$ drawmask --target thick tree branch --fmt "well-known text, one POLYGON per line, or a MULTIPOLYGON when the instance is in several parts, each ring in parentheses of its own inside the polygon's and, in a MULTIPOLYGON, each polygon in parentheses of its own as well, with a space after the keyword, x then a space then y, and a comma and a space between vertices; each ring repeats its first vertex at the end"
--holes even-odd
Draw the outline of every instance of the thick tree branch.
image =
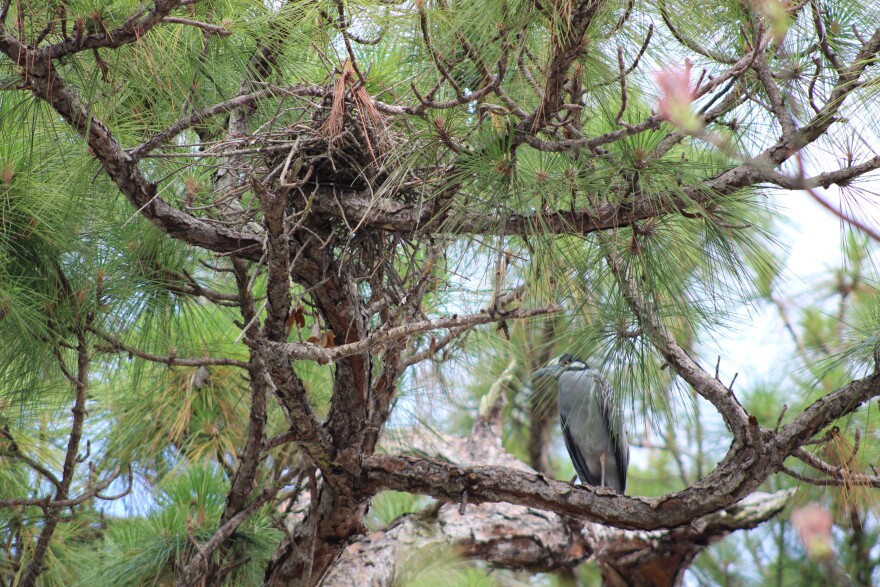
POLYGON ((553 52, 547 71, 547 76, 540 102, 531 115, 522 120, 516 127, 518 139, 520 133, 535 134, 545 128, 559 112, 564 100, 563 87, 567 79, 568 71, 575 59, 583 53, 585 48, 583 40, 588 28, 604 3, 602 0, 582 0, 572 7, 570 17, 557 23, 555 36, 551 43, 553 52))
POLYGON ((154 0, 153 9, 148 11, 144 8, 131 16, 120 26, 111 30, 104 30, 100 32, 79 37, 70 38, 58 43, 44 47, 39 51, 41 58, 55 59, 78 52, 101 48, 116 48, 136 42, 142 38, 154 27, 160 23, 175 8, 181 4, 180 0, 154 0))
POLYGON ((539 508, 624 529, 652 530, 677 526, 718 509, 717 496, 706 502, 716 492, 691 490, 691 495, 675 494, 675 504, 655 498, 634 498, 618 495, 598 495, 587 488, 549 479, 540 474, 520 471, 505 467, 489 466, 462 467, 451 463, 422 458, 397 455, 373 455, 364 459, 364 470, 368 487, 373 491, 394 490, 427 495, 440 499, 459 501, 466 492, 470 503, 503 502, 539 508), (697 493, 701 495, 696 499, 685 499, 697 493), (681 507, 686 500, 688 507, 681 507))
MULTIPOLYGON (((460 515, 458 504, 432 506, 421 512, 401 518, 382 531, 369 534, 348 547, 323 583, 329 587, 357 585, 391 586, 413 556, 450 548, 464 556, 508 568, 544 572, 573 567, 583 562, 594 560, 607 575, 611 568, 617 576, 648 577, 662 569, 671 575, 667 584, 672 585, 693 558, 710 544, 737 530, 752 528, 778 514, 788 503, 792 492, 784 491, 775 494, 755 494, 732 507, 696 520, 694 524, 667 531, 645 532, 624 531, 578 523, 555 514, 528 507, 505 504, 483 504, 470 507, 465 515, 460 515)), ((655 576, 654 582, 644 584, 661 585, 655 576)))
POLYGON ((542 475, 496 466, 464 467, 431 459, 396 455, 376 455, 365 458, 364 469, 368 486, 374 491, 390 489, 428 495, 442 499, 458 500, 466 492, 471 503, 501 502, 538 507, 564 515, 582 518, 623 529, 654 530, 687 524, 699 517, 729 506, 748 495, 771 475, 781 470, 783 461, 824 427, 839 418, 853 412, 863 403, 880 395, 880 375, 855 381, 818 400, 776 434, 766 429, 754 430, 763 440, 761 447, 741 448, 731 451, 710 474, 685 490, 657 498, 635 498, 617 495, 598 495, 584 488, 548 479, 542 475))
POLYGON ((790 176, 775 172, 765 172, 762 180, 783 188, 793 190, 803 190, 821 187, 826 189, 835 184, 844 187, 849 186, 852 181, 880 168, 880 156, 875 156, 861 163, 826 172, 810 177, 790 176))
MULTIPOLYGON (((327 585, 367 584, 388 586, 410 555, 439 547, 453 547, 463 555, 510 568, 549 571, 572 567, 587 560, 596 561, 610 585, 615 577, 626 576, 632 584, 673 585, 692 559, 708 545, 735 530, 753 527, 775 515, 787 504, 790 491, 772 495, 756 494, 728 509, 696 519, 690 524, 673 529, 650 532, 623 531, 594 524, 584 524, 553 513, 508 503, 472 505, 461 514, 462 495, 472 502, 472 493, 464 492, 452 504, 431 506, 422 512, 401 518, 383 531, 366 536, 347 548, 326 580, 327 585)), ((468 440, 439 434, 428 438, 417 435, 399 439, 399 446, 438 458, 447 463, 485 469, 490 465, 497 470, 533 475, 539 480, 546 481, 508 453, 501 447, 503 394, 495 388, 505 383, 503 374, 481 403, 480 415, 468 440)))
POLYGON ((812 438, 824 428, 839 418, 855 411, 863 404, 880 395, 880 372, 863 379, 855 380, 843 387, 818 399, 790 422, 780 429, 774 440, 777 445, 787 454, 791 454, 806 441, 812 438))
POLYGON ((256 235, 238 231, 200 219, 176 209, 158 195, 157 186, 146 179, 134 160, 126 154, 105 124, 94 117, 75 89, 67 85, 57 72, 52 61, 43 54, 22 44, 0 26, 0 50, 21 68, 24 78, 23 87, 49 103, 77 133, 85 139, 104 169, 134 207, 161 230, 170 236, 196 246, 223 253, 235 253, 242 257, 258 259, 261 252, 261 242, 256 235))

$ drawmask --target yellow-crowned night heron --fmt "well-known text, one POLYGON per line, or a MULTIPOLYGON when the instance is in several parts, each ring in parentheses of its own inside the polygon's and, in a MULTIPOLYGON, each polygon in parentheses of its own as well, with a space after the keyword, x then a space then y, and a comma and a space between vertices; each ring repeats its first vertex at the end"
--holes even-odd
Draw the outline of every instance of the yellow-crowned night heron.
POLYGON ((564 441, 579 478, 583 484, 608 487, 622 494, 625 488, 629 454, 629 447, 622 412, 610 385, 601 374, 573 355, 565 354, 552 361, 546 366, 534 372, 533 377, 551 377, 557 381, 558 407, 564 441))

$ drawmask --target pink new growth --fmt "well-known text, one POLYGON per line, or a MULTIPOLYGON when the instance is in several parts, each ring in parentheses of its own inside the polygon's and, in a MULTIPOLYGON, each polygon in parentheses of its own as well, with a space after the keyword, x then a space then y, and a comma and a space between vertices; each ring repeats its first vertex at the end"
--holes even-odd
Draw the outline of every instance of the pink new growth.
POLYGON ((693 92, 690 87, 690 74, 692 66, 690 59, 686 59, 683 71, 672 71, 664 69, 656 74, 656 79, 662 94, 658 102, 658 108, 660 116, 687 131, 696 132, 702 129, 703 125, 691 108, 695 96, 696 88, 693 92))
POLYGON ((814 503, 794 510, 791 514, 791 521, 804 544, 809 555, 814 558, 825 558, 831 554, 831 547, 830 542, 833 522, 831 513, 819 504, 814 503))

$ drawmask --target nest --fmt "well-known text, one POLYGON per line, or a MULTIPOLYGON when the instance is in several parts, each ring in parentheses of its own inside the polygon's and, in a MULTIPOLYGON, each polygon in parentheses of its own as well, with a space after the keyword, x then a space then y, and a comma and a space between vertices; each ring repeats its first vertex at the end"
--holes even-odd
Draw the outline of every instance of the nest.
POLYGON ((394 143, 392 134, 387 127, 384 116, 376 109, 370 95, 357 79, 353 70, 346 64, 344 71, 314 114, 311 122, 294 124, 286 128, 283 140, 291 145, 287 152, 274 149, 267 153, 268 169, 276 169, 281 166, 279 181, 282 187, 296 187, 308 192, 317 188, 335 188, 346 191, 376 189, 386 177, 384 162, 394 143))

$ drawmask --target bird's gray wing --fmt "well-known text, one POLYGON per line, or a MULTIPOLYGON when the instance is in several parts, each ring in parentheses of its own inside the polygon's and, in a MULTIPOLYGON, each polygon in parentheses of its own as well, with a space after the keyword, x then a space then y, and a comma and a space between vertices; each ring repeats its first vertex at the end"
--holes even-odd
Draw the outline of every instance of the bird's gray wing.
POLYGON ((600 473, 598 472, 593 476, 587 466, 584 457, 579 449, 577 444, 573 438, 566 418, 561 412, 560 414, 560 421, 564 442, 578 476, 582 483, 588 484, 592 486, 598 486, 600 482, 600 473))
POLYGON ((602 389, 601 415, 609 434, 617 466, 618 478, 620 486, 620 493, 624 492, 626 484, 626 479, 629 460, 629 446, 622 411, 613 399, 613 391, 607 380, 600 378, 602 389))

